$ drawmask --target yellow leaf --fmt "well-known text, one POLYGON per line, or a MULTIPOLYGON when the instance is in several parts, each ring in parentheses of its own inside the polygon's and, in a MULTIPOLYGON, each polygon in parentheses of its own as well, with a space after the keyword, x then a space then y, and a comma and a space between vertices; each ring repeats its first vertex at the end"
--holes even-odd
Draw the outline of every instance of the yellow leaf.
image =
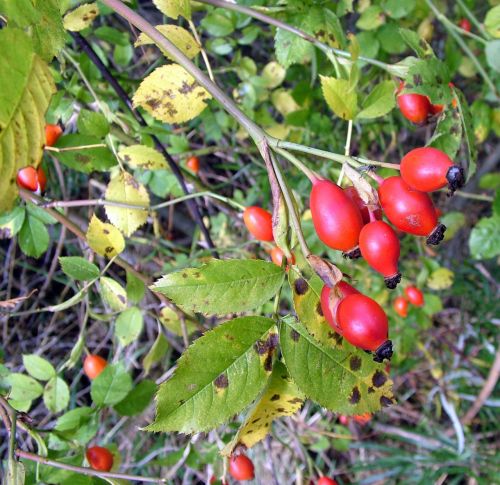
MULTIPOLYGON (((190 59, 194 58, 201 50, 200 46, 190 32, 183 28, 178 26, 169 24, 170 25, 159 25, 155 27, 159 31, 190 59)), ((146 34, 141 33, 136 41, 134 45, 136 47, 145 45, 155 44, 146 34)), ((169 59, 174 60, 167 51, 161 49, 164 55, 169 59)))
POLYGON ((297 412, 303 404, 304 396, 291 379, 285 366, 282 362, 276 361, 267 387, 263 395, 256 403, 247 416, 244 423, 240 428, 234 439, 223 449, 222 454, 229 456, 237 445, 243 445, 247 448, 250 448, 263 439, 269 432, 271 424, 273 420, 283 416, 290 416, 297 412))
POLYGON ((286 69, 279 64, 278 62, 272 61, 265 66, 262 72, 262 78, 265 82, 267 88, 272 89, 276 88, 282 83, 285 78, 286 74, 286 69))
POLYGON ((180 123, 191 120, 200 114, 206 107, 205 100, 211 98, 210 94, 202 87, 198 85, 192 76, 183 68, 176 64, 170 64, 156 69, 141 83, 133 98, 134 105, 142 107, 158 120, 170 123, 180 123))
MULTIPOLYGON (((149 207, 149 196, 144 186, 136 181, 131 174, 125 172, 121 172, 110 180, 105 195, 105 199, 109 201, 120 202, 136 206, 149 207)), ((131 234, 142 225, 146 223, 148 215, 148 211, 139 209, 131 209, 112 206, 105 206, 105 210, 110 222, 127 236, 133 235, 131 234)))
POLYGON ((450 270, 446 268, 442 267, 432 272, 427 281, 427 286, 432 289, 437 290, 447 289, 452 286, 454 278, 454 273, 450 270))
MULTIPOLYGON (((178 336, 183 336, 182 330, 181 323, 180 319, 178 315, 172 308, 168 307, 163 307, 160 312, 159 319, 162 325, 168 330, 178 336)), ((186 329, 189 335, 190 334, 197 330, 197 326, 191 321, 186 319, 186 329)))
POLYGON ((276 109, 284 116, 299 109, 299 105, 295 101, 290 92, 282 89, 277 91, 273 92, 272 97, 272 102, 276 109))
POLYGON ((283 140, 286 139, 290 132, 290 127, 286 125, 282 124, 278 124, 265 128, 266 133, 275 138, 283 140))
POLYGON ((131 168, 140 168, 150 170, 167 169, 168 166, 162 154, 150 147, 143 145, 132 145, 121 149, 118 153, 119 157, 127 163, 131 168))
POLYGON ((63 25, 65 29, 70 31, 77 32, 82 30, 90 26, 99 13, 99 9, 97 3, 90 3, 88 4, 84 4, 71 11, 65 15, 63 21, 63 25))
POLYGON ((127 305, 127 298, 125 289, 117 282, 111 278, 107 277, 101 277, 99 281, 100 283, 100 293, 103 300, 113 311, 122 311, 126 309, 127 305))
POLYGON ((153 2, 160 11, 167 16, 177 20, 179 14, 187 19, 191 19, 191 9, 190 0, 153 0, 153 2))
POLYGON ((355 90, 350 91, 349 81, 342 79, 337 79, 330 77, 321 76, 321 81, 323 94, 326 101, 329 106, 336 115, 346 120, 353 120, 357 112, 357 94, 355 90))
POLYGON ((86 235, 87 242, 92 250, 98 254, 106 257, 111 258, 117 255, 123 251, 125 247, 125 240, 119 230, 112 225, 99 220, 97 216, 93 215, 88 228, 86 235))

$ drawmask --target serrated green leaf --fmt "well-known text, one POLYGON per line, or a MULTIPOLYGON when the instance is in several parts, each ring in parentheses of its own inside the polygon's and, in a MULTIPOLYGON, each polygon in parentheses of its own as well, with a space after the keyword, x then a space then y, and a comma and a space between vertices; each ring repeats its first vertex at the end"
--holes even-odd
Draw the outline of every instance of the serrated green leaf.
POLYGON ((360 414, 377 411, 383 406, 393 404, 392 383, 389 379, 384 369, 384 365, 375 363, 371 357, 367 355, 363 358, 344 349, 327 347, 315 340, 307 331, 303 325, 291 317, 283 321, 280 331, 280 341, 283 358, 292 378, 300 389, 310 398, 329 410, 347 415, 360 414))
POLYGON ((162 360, 166 353, 168 349, 169 345, 167 340, 163 334, 159 332, 157 337, 151 348, 144 358, 142 364, 144 368, 146 375, 148 374, 152 366, 156 363, 162 360))
POLYGON ((321 80, 323 95, 328 105, 335 114, 343 119, 348 120, 354 119, 358 110, 357 101, 357 92, 354 90, 349 92, 349 81, 342 79, 336 79, 332 77, 320 76, 321 80))
POLYGON ((43 395, 44 402, 48 410, 53 413, 57 413, 68 407, 70 395, 69 389, 66 383, 62 378, 55 376, 48 381, 45 387, 43 395))
POLYGON ((361 112, 355 117, 360 118, 371 119, 383 116, 389 112, 394 108, 396 102, 394 94, 395 90, 395 84, 391 81, 383 81, 375 87, 365 99, 363 103, 361 112))
POLYGON ((477 225, 472 229, 469 240, 469 245, 472 256, 476 259, 486 259, 495 257, 500 254, 500 215, 496 214, 491 217, 481 219, 477 225))
POLYGON ((89 281, 98 278, 100 274, 99 268, 94 264, 82 257, 60 257, 59 260, 63 272, 72 278, 82 281, 89 281))
POLYGON ((29 214, 27 214, 19 233, 19 245, 22 251, 27 255, 33 257, 38 258, 47 250, 49 242, 49 234, 44 224, 38 219, 29 214))
POLYGON ((452 92, 448 84, 450 81, 450 74, 445 64, 440 60, 436 58, 426 58, 417 60, 411 63, 405 78, 405 85, 403 93, 410 92, 428 96, 432 104, 450 104, 452 99, 452 92))
POLYGON ((178 431, 184 433, 190 433, 209 430, 223 423, 239 412, 254 400, 265 386, 272 368, 272 362, 278 336, 273 331, 274 321, 265 317, 251 316, 230 320, 207 332, 190 346, 179 359, 177 368, 172 378, 160 386, 156 399, 157 412, 155 421, 145 429, 149 431, 178 431))
POLYGON ((42 157, 45 140, 45 121, 44 116, 55 87, 51 73, 47 65, 33 51, 32 42, 24 32, 13 27, 0 29, 0 79, 2 79, 2 87, 0 91, 0 174, 0 214, 11 209, 18 192, 16 181, 16 174, 19 169, 28 165, 37 167, 42 157))
POLYGON ((43 388, 34 378, 18 373, 12 373, 7 378, 7 383, 12 387, 9 395, 11 399, 18 401, 31 401, 41 396, 43 392, 43 388))
POLYGON ((83 109, 79 113, 77 123, 77 127, 80 134, 100 138, 104 138, 109 132, 109 124, 105 117, 102 113, 83 109))
POLYGON ((293 64, 300 63, 309 58, 312 52, 312 45, 294 34, 282 29, 278 28, 275 37, 275 49, 278 62, 284 67, 287 68, 293 64))
POLYGON ((136 385, 133 388, 126 397, 126 398, 113 407, 121 416, 133 416, 139 414, 145 410, 152 400, 157 387, 154 381, 146 379, 141 381, 136 385))
POLYGON ((154 284, 151 289, 165 295, 181 308, 190 311, 206 314, 215 314, 220 315, 249 310, 263 304, 274 296, 282 284, 285 274, 284 270, 271 263, 258 260, 213 260, 199 268, 187 269, 165 275, 154 284))
POLYGON ((56 376, 56 372, 54 368, 50 362, 43 358, 37 355, 33 354, 23 355, 23 364, 29 374, 36 379, 46 381, 56 376))
POLYGON ((24 207, 17 206, 12 210, 0 216, 0 239, 12 238, 14 236, 19 232, 24 222, 26 213, 24 207))
POLYGON ((33 39, 36 52, 46 61, 50 61, 63 49, 65 42, 65 33, 62 18, 60 12, 59 0, 32 0, 35 7, 40 14, 40 19, 31 25, 33 39))
POLYGON ((106 366, 99 376, 92 381, 91 388, 91 393, 92 401, 98 406, 111 406, 117 404, 125 398, 132 388, 132 379, 121 364, 112 364, 106 366))
POLYGON ((122 311, 126 309, 127 303, 127 298, 125 289, 117 282, 111 278, 107 277, 101 277, 99 281, 100 281, 101 292, 101 296, 106 303, 112 310, 117 311, 122 311))
POLYGON ((138 338, 143 328, 143 317, 141 311, 136 307, 131 307, 122 312, 118 317, 115 324, 115 335, 122 346, 127 346, 138 338))
POLYGON ((417 54, 419 58, 424 58, 430 56, 434 56, 434 53, 430 45, 415 32, 412 30, 404 28, 400 28, 399 33, 408 46, 417 54))
POLYGON ((441 114, 432 137, 427 144, 444 152, 452 159, 454 159, 460 148, 462 140, 462 123, 459 112, 454 109, 448 109, 441 114))

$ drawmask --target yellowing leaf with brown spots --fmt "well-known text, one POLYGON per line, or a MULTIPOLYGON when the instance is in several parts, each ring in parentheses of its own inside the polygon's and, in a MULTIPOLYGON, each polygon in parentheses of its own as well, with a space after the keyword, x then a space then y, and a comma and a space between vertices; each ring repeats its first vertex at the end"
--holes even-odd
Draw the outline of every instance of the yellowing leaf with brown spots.
POLYGON ((197 339, 183 354, 178 361, 174 375, 160 386, 156 399, 156 420, 146 428, 148 431, 163 432, 175 431, 183 433, 190 433, 206 431, 217 427, 239 413, 259 395, 268 381, 273 365, 273 358, 278 340, 273 319, 257 316, 247 316, 224 322, 197 339))
POLYGON ((232 441, 226 446, 222 452, 223 455, 230 456, 235 448, 240 445, 250 448, 266 437, 269 432, 272 421, 283 416, 290 416, 296 413, 301 407, 304 400, 304 396, 290 377, 285 365, 278 360, 274 365, 270 380, 267 387, 262 396, 256 403, 246 417, 245 421, 232 441))
MULTIPOLYGON (((125 172, 121 172, 110 180, 104 197, 108 201, 119 202, 136 206, 149 207, 149 196, 144 186, 136 181, 131 174, 125 172)), ((105 210, 110 222, 127 236, 132 235, 134 231, 147 222, 148 211, 141 209, 132 209, 106 205, 105 210)))
POLYGON ((306 396, 329 410, 347 415, 351 415, 375 412, 394 403, 394 398, 392 392, 392 382, 385 371, 385 364, 374 363, 372 356, 345 343, 341 347, 333 348, 316 341, 303 325, 292 317, 283 318, 280 333, 280 346, 285 364, 293 380, 299 388, 306 396))
MULTIPOLYGON (((160 310, 159 319, 162 325, 171 332, 178 336, 183 336, 181 321, 179 316, 171 307, 165 307, 160 310)), ((197 330, 197 326, 190 320, 186 319, 185 324, 188 335, 191 334, 197 330)))
MULTIPOLYGON (((201 47, 189 31, 176 25, 169 24, 167 25, 159 25, 154 27, 159 31, 190 59, 194 58, 200 51, 201 47)), ((146 34, 141 33, 134 44, 135 47, 146 45, 155 44, 146 34)), ((166 50, 160 48, 165 56, 170 59, 174 60, 166 50)))
POLYGON ((194 78, 182 67, 176 64, 172 64, 157 68, 141 83, 133 98, 134 105, 142 107, 155 118, 161 121, 169 123, 180 123, 188 121, 199 115, 206 107, 206 100, 211 98, 210 94, 196 82, 194 78))
POLYGON ((187 19, 191 19, 191 7, 190 0, 153 0, 153 2, 160 11, 168 17, 176 19, 181 15, 187 19))
POLYGON ((84 4, 69 12, 64 16, 63 23, 64 28, 69 31, 78 32, 90 26, 99 13, 99 9, 97 3, 87 3, 89 4, 84 4))
POLYGON ((121 253, 125 247, 125 241, 120 231, 111 224, 102 222, 97 216, 93 215, 86 234, 86 238, 90 248, 99 255, 111 258, 121 253))
POLYGON ((132 145, 130 146, 121 148, 118 153, 119 157, 132 168, 141 168, 147 170, 152 170, 167 169, 168 166, 162 154, 153 148, 143 145, 132 145))
POLYGON ((102 277, 99 279, 100 287, 100 294, 103 300, 113 311, 120 312, 126 309, 127 305, 127 297, 125 289, 116 281, 114 279, 107 277, 102 277))

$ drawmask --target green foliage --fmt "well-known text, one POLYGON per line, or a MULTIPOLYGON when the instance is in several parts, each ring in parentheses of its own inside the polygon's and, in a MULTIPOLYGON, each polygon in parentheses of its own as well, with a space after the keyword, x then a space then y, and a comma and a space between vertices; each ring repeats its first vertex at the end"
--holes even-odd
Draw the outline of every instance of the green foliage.
POLYGON ((477 259, 484 259, 496 257, 500 254, 500 241, 498 237, 500 230, 500 215, 496 214, 491 217, 481 219, 477 225, 473 229, 470 235, 469 242, 470 250, 473 257, 477 259))
POLYGON ((81 257, 60 257, 59 259, 61 266, 62 270, 69 276, 77 280, 86 281, 92 280, 98 278, 100 274, 100 270, 96 265, 81 257))
POLYGON ((92 381, 91 390, 92 401, 98 406, 108 406, 117 404, 125 398, 132 388, 132 381, 130 376, 125 370, 122 364, 111 364, 106 366, 106 367, 99 376, 92 381))

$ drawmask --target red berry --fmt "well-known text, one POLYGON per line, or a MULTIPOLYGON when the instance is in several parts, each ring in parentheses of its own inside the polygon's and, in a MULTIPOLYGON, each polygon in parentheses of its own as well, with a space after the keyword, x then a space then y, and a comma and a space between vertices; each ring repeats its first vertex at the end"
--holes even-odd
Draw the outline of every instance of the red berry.
POLYGON ((372 418, 372 417, 371 413, 367 413, 369 412, 359 415, 354 415, 353 417, 354 421, 358 423, 359 424, 364 425, 368 423, 372 418))
POLYGON ((232 477, 236 480, 243 481, 250 480, 254 480, 254 466, 252 461, 244 454, 238 455, 231 455, 229 463, 229 472, 232 477))
POLYGON ((360 294, 359 291, 344 281, 340 281, 335 288, 337 297, 332 302, 330 299, 332 289, 324 284, 320 297, 321 308, 324 316, 328 324, 338 333, 342 336, 342 331, 339 326, 336 317, 338 305, 342 299, 351 294, 360 294))
POLYGON ((393 303, 393 307, 396 313, 402 317, 405 318, 408 314, 408 306, 409 304, 407 299, 401 296, 397 296, 399 297, 396 297, 393 303))
POLYGON ((98 446, 94 446, 87 449, 86 454, 87 459, 90 465, 93 469, 106 472, 110 471, 113 465, 113 456, 111 452, 106 448, 98 446))
MULTIPOLYGON (((397 95, 397 102, 401 112, 405 118, 414 123, 419 124, 425 122, 431 112, 431 104, 429 100, 426 96, 413 93, 408 94, 401 94, 397 95)), ((404 87, 404 83, 401 83, 398 90, 399 93, 404 87)))
POLYGON ((339 417, 339 421, 341 425, 347 426, 349 422, 349 417, 348 417, 344 415, 340 415, 339 417))
POLYGON ((55 144, 62 133, 62 129, 59 125, 55 124, 47 124, 45 128, 46 142, 46 146, 52 146, 55 144))
POLYGON ((382 362, 384 358, 390 358, 392 355, 392 344, 388 337, 388 320, 386 314, 379 304, 370 298, 362 294, 352 294, 343 299, 338 306, 337 313, 337 317, 338 323, 346 340, 353 345, 364 350, 374 351, 376 355, 374 360, 378 362, 382 362))
POLYGON ((33 167, 29 166, 23 168, 18 171, 17 176, 17 183, 18 187, 35 192, 39 191, 39 186, 37 170, 33 167))
POLYGON ((416 306, 422 306, 424 303, 424 298, 423 294, 420 289, 412 285, 407 287, 406 286, 405 293, 410 303, 416 306))
POLYGON ((469 20, 465 18, 462 18, 459 22, 459 24, 458 24, 460 28, 467 32, 470 32, 471 30, 471 24, 469 20))
POLYGON ((257 240, 264 241, 272 241, 274 240, 272 228, 272 214, 260 207, 256 206, 251 206, 246 208, 243 214, 244 223, 249 231, 257 240))
POLYGON ((399 240, 394 230, 385 221, 374 221, 365 225, 360 233, 359 244, 362 256, 372 268, 383 275, 385 280, 386 286, 391 289, 395 288, 401 279, 401 275, 398 271, 398 262, 400 254, 400 245, 399 240))
POLYGON ((310 197, 310 207, 314 226, 319 238, 323 243, 332 248, 343 251, 350 257, 358 257, 359 253, 358 244, 359 234, 363 225, 363 221, 360 213, 357 207, 339 186, 328 180, 316 180, 313 185, 310 197))
POLYGON ((317 483, 317 485, 337 485, 337 482, 334 480, 330 478, 326 477, 322 476, 324 477, 320 477, 317 483))
POLYGON ((107 361, 100 356, 91 354, 85 357, 83 368, 84 372, 88 378, 92 380, 98 377, 107 365, 107 361))
POLYGON ((47 185, 47 178, 45 173, 42 167, 40 165, 37 170, 37 174, 40 191, 44 193, 47 185))
MULTIPOLYGON (((346 195, 354 202, 361 214, 364 225, 370 222, 370 215, 368 207, 359 195, 355 187, 353 186, 348 186, 343 189, 346 195)), ((375 219, 380 220, 382 219, 382 211, 379 207, 372 211, 375 219)))
POLYGON ((194 156, 190 156, 192 157, 189 157, 186 163, 186 165, 190 170, 196 174, 198 173, 199 169, 199 161, 198 157, 194 156))
MULTIPOLYGON (((281 267, 283 262, 284 254, 282 250, 277 246, 275 246, 271 251, 271 258, 274 264, 281 267)), ((291 258, 289 258, 287 262, 292 265, 295 264, 295 258, 293 254, 292 254, 291 258)))
POLYGON ((450 191, 452 192, 463 186, 465 181, 464 172, 462 168, 454 164, 452 160, 443 152, 435 148, 429 147, 422 147, 410 151, 402 158, 400 166, 401 176, 406 183, 413 189, 425 192, 431 192, 444 187, 448 184, 450 191))
POLYGON ((392 224, 401 231, 420 236, 427 236, 427 244, 438 244, 443 238, 446 227, 438 222, 433 204, 428 194, 415 190, 408 186, 404 180, 399 176, 392 176, 383 181, 378 190, 381 205, 387 217, 392 224))

